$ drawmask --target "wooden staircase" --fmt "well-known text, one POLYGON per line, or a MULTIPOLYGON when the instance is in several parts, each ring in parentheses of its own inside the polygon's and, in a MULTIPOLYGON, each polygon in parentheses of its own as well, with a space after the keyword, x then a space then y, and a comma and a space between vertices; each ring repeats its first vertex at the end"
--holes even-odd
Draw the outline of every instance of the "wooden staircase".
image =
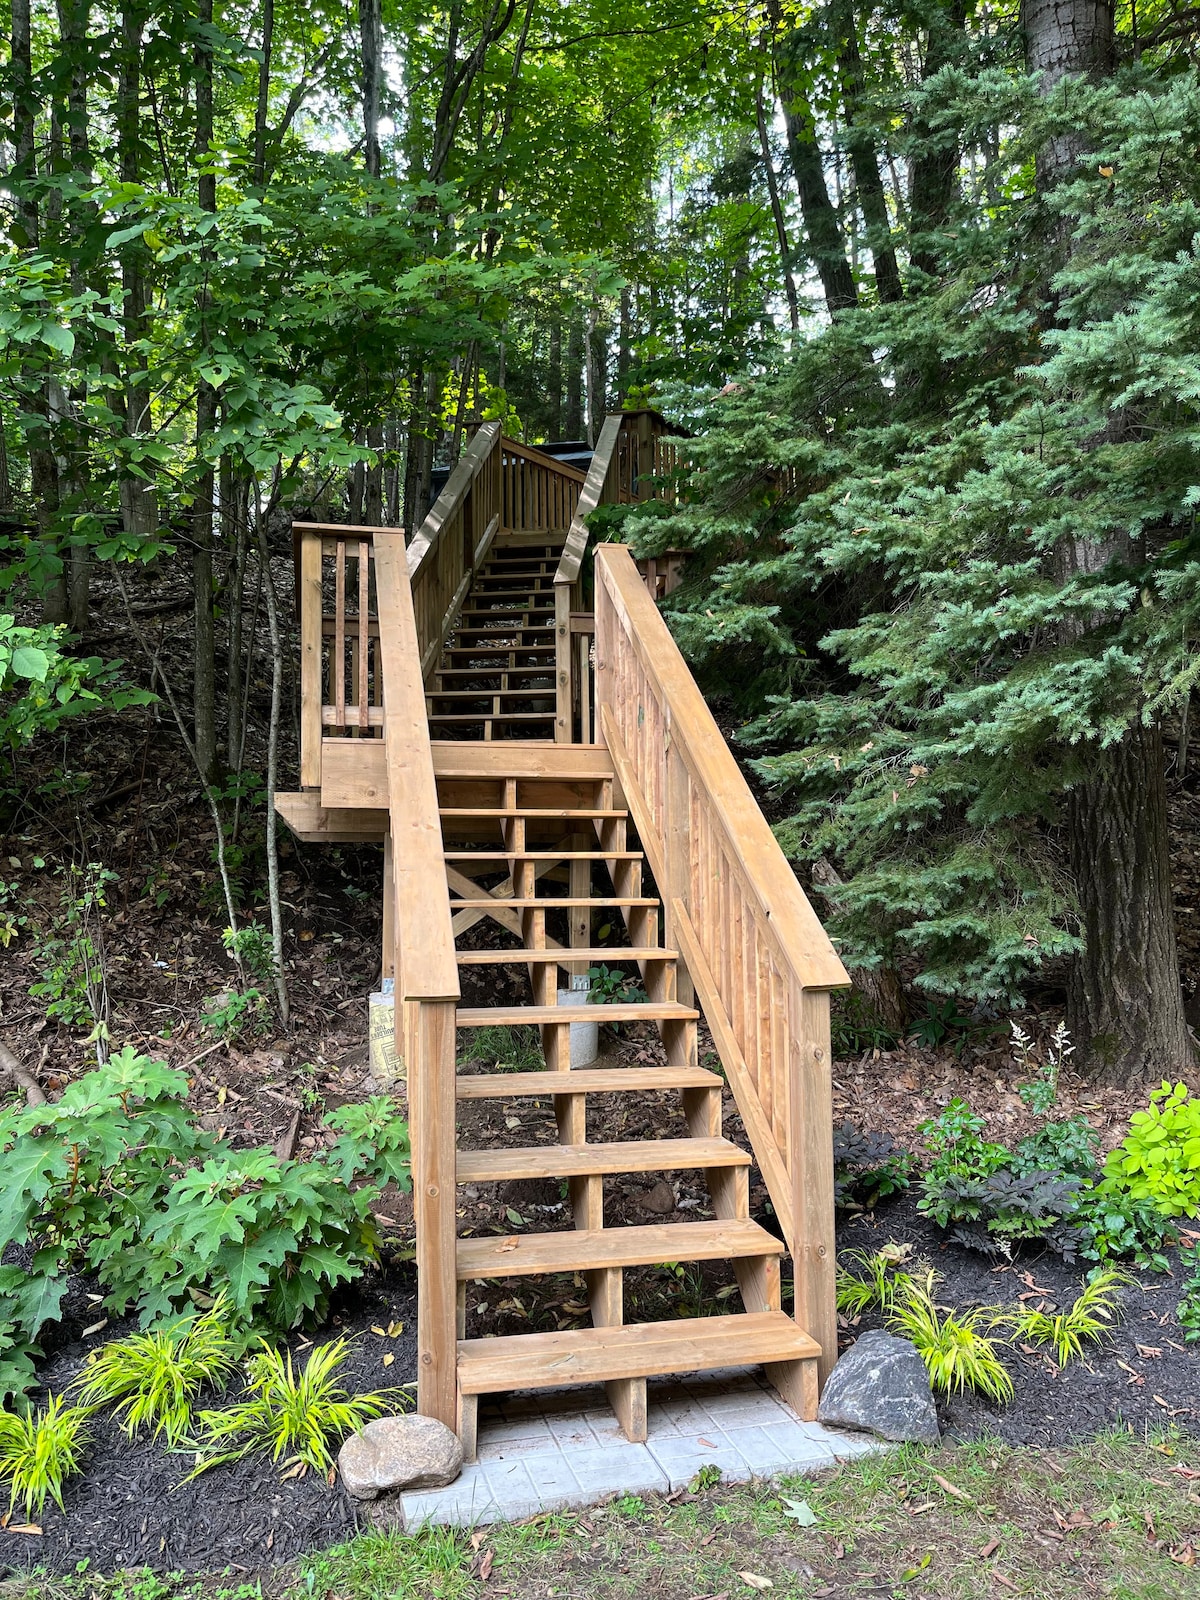
POLYGON ((385 846, 384 975, 395 979, 397 1051, 405 1063, 413 1137, 419 1295, 419 1408, 452 1424, 473 1454, 479 1394, 601 1382, 627 1438, 645 1438, 648 1377, 757 1364, 802 1417, 815 1416, 819 1383, 835 1357, 828 995, 846 976, 738 772, 627 551, 603 546, 594 557, 595 610, 583 611, 586 514, 602 499, 634 498, 670 450, 646 416, 608 419, 587 479, 483 427, 412 544, 395 531, 300 528, 303 789, 277 804, 302 839, 381 838, 385 846), (577 1272, 585 1284, 591 1327, 491 1338, 466 1338, 473 1286, 483 1281, 577 1272), (625 1271, 658 1263, 728 1262, 743 1308, 727 1315, 627 1322, 625 1271), (572 1226, 560 1231, 457 1238, 458 1190, 543 1178, 565 1184, 572 1226), (612 1226, 605 1194, 624 1175, 702 1173, 709 1214, 681 1222, 612 1226), (653 1026, 655 1065, 570 1067, 571 1024, 598 1021, 653 1026), (458 1071, 474 1029, 537 1028, 545 1067, 523 1072, 458 1071), (556 1004, 561 979, 601 962, 635 974, 647 998, 616 1004, 556 1004), (672 1102, 678 1137, 605 1138, 615 1097, 637 1094, 672 1102), (518 1101, 552 1105, 557 1141, 513 1144, 506 1113, 518 1101), (758 1165, 784 1238, 750 1219, 750 1173, 758 1165), (470 1127, 494 1112, 494 1135, 472 1148, 457 1132, 457 1107, 471 1105, 470 1127), (697 1028, 703 1012, 725 1076, 698 1065, 697 1028), (723 1135, 725 1092, 732 1091, 751 1149, 723 1135), (506 971, 505 1004, 460 1004, 463 986, 487 1000, 506 971), (784 1312, 780 1262, 792 1258, 792 1312, 784 1312), (508 1004, 516 979, 528 998, 508 1004))

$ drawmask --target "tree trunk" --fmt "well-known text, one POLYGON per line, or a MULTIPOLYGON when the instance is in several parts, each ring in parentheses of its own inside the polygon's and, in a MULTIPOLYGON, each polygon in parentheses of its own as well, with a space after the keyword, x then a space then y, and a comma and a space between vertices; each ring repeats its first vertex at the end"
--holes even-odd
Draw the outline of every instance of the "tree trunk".
POLYGON ((584 332, 581 315, 572 307, 568 331, 566 389, 566 407, 564 423, 564 430, 567 440, 580 440, 583 432, 583 386, 584 332))
MULTIPOLYGON (((140 100, 143 18, 139 6, 129 5, 122 9, 117 102, 118 159, 120 176, 123 183, 134 184, 140 182, 140 100)), ((134 351, 145 332, 145 283, 141 267, 145 246, 131 240, 120 248, 120 262, 123 297, 123 331, 127 350, 134 351)), ((158 523, 157 495, 154 486, 124 468, 119 481, 119 500, 125 532, 148 539, 155 533, 158 523)), ((149 427, 149 393, 144 381, 128 376, 124 396, 125 432, 130 439, 149 427)), ((144 360, 134 355, 127 364, 134 373, 144 367, 144 360)))
POLYGON ((1098 755, 1091 777, 1068 794, 1069 847, 1087 948, 1072 966, 1068 990, 1068 1023, 1077 1048, 1076 1063, 1093 1081, 1114 1084, 1153 1082, 1191 1070, 1196 1060, 1183 1013, 1171 883, 1162 737, 1159 728, 1135 725, 1117 746, 1098 755))
MULTIPOLYGON (((1132 725, 1119 744, 1094 752, 1088 778, 1068 792, 1067 817, 1070 856, 1081 915, 1084 949, 1073 963, 1068 983, 1068 1023, 1075 1040, 1077 1068, 1094 1081, 1119 1084, 1155 1081, 1191 1070, 1196 1058, 1185 1022, 1174 921, 1162 738, 1159 726, 1146 727, 1135 709, 1132 725)), ((1043 93, 1067 76, 1095 78, 1111 71, 1116 57, 1111 0, 1027 0, 1023 13, 1027 67, 1042 74, 1043 93)), ((1115 560, 1130 560, 1127 539, 1063 544, 1058 554, 1063 578, 1078 569, 1100 570, 1115 560)), ((1039 190, 1044 193, 1064 176, 1080 154, 1081 136, 1069 131, 1052 135, 1037 162, 1039 190)), ((1069 223, 1052 222, 1060 265, 1069 259, 1071 240, 1069 223)), ((1119 433, 1125 424, 1114 415, 1109 432, 1119 433)))
MULTIPOLYGON (((911 162, 909 218, 913 243, 910 254, 912 266, 933 278, 939 272, 940 254, 933 234, 946 225, 957 188, 960 154, 955 132, 945 127, 934 130, 918 117, 909 132, 917 147, 911 162)), ((951 0, 931 17, 923 69, 923 81, 927 81, 958 56, 965 25, 965 0, 951 0)))
POLYGON ((836 209, 830 199, 825 177, 823 158, 811 109, 796 87, 782 77, 780 87, 789 154, 799 196, 809 255, 821 281, 827 308, 831 317, 857 304, 857 294, 836 209))
POLYGON ((550 330, 548 383, 549 391, 549 430, 552 439, 556 441, 562 438, 563 414, 562 308, 560 303, 556 303, 552 315, 550 330))
POLYGON ((756 92, 756 120, 761 154, 779 250, 781 271, 788 308, 789 322, 792 333, 798 333, 800 324, 798 296, 792 266, 792 251, 771 148, 761 81, 756 92))
POLYGON ((902 285, 890 228, 886 194, 874 143, 869 131, 863 124, 863 70, 858 40, 857 23, 852 0, 835 0, 832 22, 838 33, 839 55, 838 62, 848 148, 858 202, 867 230, 866 242, 872 253, 878 299, 885 304, 902 299, 902 285))
POLYGON ((254 135, 253 173, 255 186, 260 190, 265 186, 266 170, 266 149, 274 27, 274 0, 263 0, 263 10, 254 135))
POLYGON ((359 20, 361 51, 361 84, 364 131, 364 163, 369 176, 376 178, 380 175, 381 155, 378 134, 382 36, 380 0, 359 0, 359 20))
MULTIPOLYGON (((215 626, 213 600, 213 533, 215 476, 213 466, 205 458, 208 440, 216 424, 217 396, 211 385, 201 379, 196 387, 195 420, 196 479, 192 514, 194 615, 195 619, 193 698, 195 761, 203 780, 211 782, 216 764, 215 626)), ((197 199, 202 210, 216 212, 216 178, 207 167, 213 134, 213 49, 207 33, 202 33, 195 46, 195 158, 198 164, 197 199)), ((212 27, 212 0, 198 0, 197 20, 205 30, 212 27)), ((207 311, 207 295, 201 295, 201 344, 208 342, 204 324, 207 311)))

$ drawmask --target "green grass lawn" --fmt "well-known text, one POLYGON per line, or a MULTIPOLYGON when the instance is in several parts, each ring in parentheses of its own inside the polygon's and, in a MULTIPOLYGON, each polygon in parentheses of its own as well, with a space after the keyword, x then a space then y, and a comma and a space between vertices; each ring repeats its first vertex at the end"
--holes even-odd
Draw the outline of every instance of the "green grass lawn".
POLYGON ((1194 1600, 1200 1589, 1200 1444, 1169 1435, 1147 1441, 1116 1433, 1070 1451, 1048 1452, 982 1443, 924 1451, 913 1447, 854 1463, 822 1477, 751 1486, 694 1485, 690 1492, 664 1499, 625 1499, 583 1514, 553 1515, 467 1534, 436 1529, 413 1536, 370 1534, 249 1585, 222 1586, 218 1579, 175 1581, 139 1576, 0 1582, 1 1600, 281 1600, 698 1600, 747 1600, 760 1593, 783 1600, 879 1595, 904 1600, 1000 1600, 1016 1594, 1036 1600, 1194 1600))

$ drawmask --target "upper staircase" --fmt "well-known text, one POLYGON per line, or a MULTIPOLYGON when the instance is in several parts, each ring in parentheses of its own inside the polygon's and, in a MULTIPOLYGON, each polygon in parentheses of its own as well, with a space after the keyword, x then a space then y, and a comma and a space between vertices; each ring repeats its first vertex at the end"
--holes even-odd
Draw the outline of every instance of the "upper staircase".
POLYGON ((413 1140, 418 1279, 419 1409, 455 1426, 472 1454, 480 1393, 601 1382, 628 1438, 645 1438, 647 1377, 757 1363, 801 1416, 814 1417, 820 1380, 836 1356, 828 994, 846 975, 752 798, 653 602, 656 574, 642 575, 623 546, 589 548, 585 518, 597 504, 650 494, 673 463, 674 442, 653 412, 608 418, 587 476, 483 427, 410 545, 398 531, 298 526, 302 671, 302 790, 276 802, 300 838, 384 842, 384 976, 395 979, 397 1050, 406 1067, 413 1140), (581 1275, 592 1327, 491 1338, 468 1338, 473 1284, 561 1272, 581 1275), (719 1316, 627 1322, 624 1273, 641 1266, 702 1261, 729 1262, 742 1310, 719 1316), (573 1229, 457 1238, 458 1186, 502 1185, 537 1177, 564 1184, 573 1229), (708 1200, 694 1221, 606 1227, 606 1181, 628 1174, 702 1173, 708 1200), (571 1024, 597 1021, 651 1025, 658 1043, 640 1051, 650 1064, 570 1067, 571 1024), (537 1028, 544 1066, 520 1072, 466 1070, 473 1030, 502 1026, 537 1028), (602 962, 635 978, 646 999, 607 1005, 556 1003, 562 979, 602 962), (663 1099, 662 1137, 605 1137, 629 1094, 663 1099), (517 1106, 552 1106, 556 1140, 522 1143, 517 1106), (458 1139, 457 1107, 471 1105, 470 1127, 491 1110, 502 1113, 483 1149, 458 1139), (750 1218, 750 1172, 759 1168, 782 1238, 750 1218), (722 1132, 726 1085, 737 1105, 750 1150, 722 1132), (697 1028, 703 1014, 724 1074, 699 1065, 697 1028), (500 972, 526 987, 521 1002, 495 1004, 500 972), (781 1261, 791 1256, 792 1310, 785 1312, 781 1261))

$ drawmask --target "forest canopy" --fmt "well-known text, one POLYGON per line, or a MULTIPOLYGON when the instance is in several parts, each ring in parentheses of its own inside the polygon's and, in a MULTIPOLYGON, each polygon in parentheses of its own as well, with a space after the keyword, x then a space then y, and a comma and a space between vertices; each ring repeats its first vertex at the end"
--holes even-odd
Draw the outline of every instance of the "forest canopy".
POLYGON ((286 556, 292 516, 414 528, 478 422, 494 418, 526 441, 594 440, 606 411, 651 402, 692 432, 678 501, 608 520, 640 550, 689 550, 688 580, 670 602, 671 626, 705 682, 734 705, 744 753, 778 801, 781 840, 813 888, 870 1005, 898 1031, 929 996, 991 1013, 1047 982, 1065 991, 1081 1064, 1102 1078, 1158 1077, 1192 1063, 1174 933, 1165 780, 1185 775, 1196 616, 1197 265, 1200 117, 1193 13, 1162 0, 1143 5, 798 2, 469 0, 434 7, 368 0, 346 7, 10 0, 0 66, 0 739, 10 753, 77 710, 166 697, 211 794, 259 762, 273 788, 279 750, 255 722, 249 596, 265 593, 275 645, 275 700, 285 693, 271 556, 286 556), (130 574, 160 562, 188 571, 194 636, 191 682, 170 684, 151 659, 119 665, 101 642, 112 621, 132 615, 130 574))

